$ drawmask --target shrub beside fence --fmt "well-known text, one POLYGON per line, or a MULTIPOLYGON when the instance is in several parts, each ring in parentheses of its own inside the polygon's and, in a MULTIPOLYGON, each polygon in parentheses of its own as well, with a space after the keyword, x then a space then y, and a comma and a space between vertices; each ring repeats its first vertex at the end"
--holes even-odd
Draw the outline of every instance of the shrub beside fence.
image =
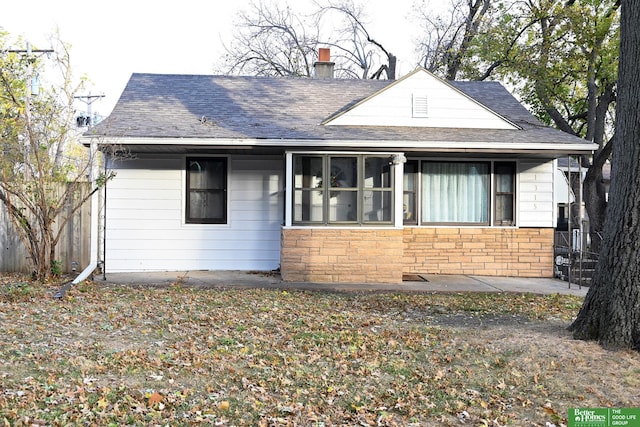
MULTIPOLYGON (((91 214, 90 209, 91 205, 88 200, 73 215, 64 228, 55 252, 55 260, 60 263, 62 271, 68 273, 76 270, 80 271, 89 263, 90 253, 90 220, 91 214)), ((22 242, 4 204, 0 202, 0 272, 22 272, 27 273, 31 271, 32 265, 29 258, 29 254, 22 242)), ((82 185, 82 194, 86 194, 90 188, 89 183, 73 183, 72 185, 82 185)), ((63 210, 62 216, 67 217, 72 209, 70 205, 63 210)))

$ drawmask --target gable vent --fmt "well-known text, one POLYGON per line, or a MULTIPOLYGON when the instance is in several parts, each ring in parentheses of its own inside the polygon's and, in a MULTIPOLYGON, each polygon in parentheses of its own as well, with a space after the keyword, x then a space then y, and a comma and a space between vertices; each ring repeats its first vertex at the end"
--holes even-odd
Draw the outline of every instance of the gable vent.
POLYGON ((412 94, 412 117, 417 118, 428 118, 428 107, 427 96, 424 94, 412 94))

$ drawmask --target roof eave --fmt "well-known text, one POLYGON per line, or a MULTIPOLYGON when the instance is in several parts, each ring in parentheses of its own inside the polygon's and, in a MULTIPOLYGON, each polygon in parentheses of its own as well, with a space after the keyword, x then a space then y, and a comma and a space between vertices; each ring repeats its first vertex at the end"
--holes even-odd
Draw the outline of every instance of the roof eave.
MULTIPOLYGON (((149 146, 187 146, 203 148, 247 147, 282 148, 297 148, 301 147, 331 149, 356 148, 363 149, 392 149, 401 151, 448 152, 494 152, 511 153, 544 152, 562 154, 580 154, 591 153, 597 150, 598 146, 587 141, 583 143, 541 142, 449 141, 429 140, 425 141, 409 140, 333 140, 307 139, 227 139, 197 138, 113 137, 100 138, 98 145, 149 146)), ((86 137, 81 139, 84 145, 89 145, 92 138, 86 137)))

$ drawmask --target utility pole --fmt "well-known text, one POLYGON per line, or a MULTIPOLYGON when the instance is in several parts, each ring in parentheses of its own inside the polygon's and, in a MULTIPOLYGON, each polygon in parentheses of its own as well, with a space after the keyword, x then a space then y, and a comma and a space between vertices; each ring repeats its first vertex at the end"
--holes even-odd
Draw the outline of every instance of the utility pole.
POLYGON ((37 77, 38 76, 33 76, 33 64, 35 61, 35 56, 39 54, 48 54, 55 51, 52 49, 32 49, 31 45, 28 41, 26 44, 26 49, 10 49, 6 52, 21 54, 27 61, 27 82, 28 88, 25 95, 25 127, 27 135, 26 136, 24 146, 24 171, 25 181, 31 178, 30 168, 30 164, 29 160, 30 148, 32 144, 31 125, 31 97, 38 94, 37 77))
POLYGON ((81 117, 77 117, 77 123, 78 127, 85 126, 89 127, 93 124, 92 121, 92 109, 91 107, 92 103, 99 99, 104 98, 105 95, 91 95, 89 92, 89 95, 74 96, 74 98, 79 100, 87 105, 87 115, 81 123, 81 117))

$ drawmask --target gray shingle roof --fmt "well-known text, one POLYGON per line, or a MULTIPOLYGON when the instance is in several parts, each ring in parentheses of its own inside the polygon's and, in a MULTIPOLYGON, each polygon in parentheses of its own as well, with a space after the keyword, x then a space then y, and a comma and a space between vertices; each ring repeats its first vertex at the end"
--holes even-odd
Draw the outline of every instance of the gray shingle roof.
POLYGON ((324 126, 319 123, 339 111, 343 110, 393 83, 389 81, 371 80, 330 80, 196 75, 133 74, 111 115, 90 132, 94 135, 109 135, 114 137, 167 138, 258 139, 281 140, 321 140, 384 141, 443 141, 470 142, 582 144, 586 141, 543 125, 532 115, 498 82, 450 82, 454 87, 521 127, 521 130, 462 129, 366 126, 324 126))

